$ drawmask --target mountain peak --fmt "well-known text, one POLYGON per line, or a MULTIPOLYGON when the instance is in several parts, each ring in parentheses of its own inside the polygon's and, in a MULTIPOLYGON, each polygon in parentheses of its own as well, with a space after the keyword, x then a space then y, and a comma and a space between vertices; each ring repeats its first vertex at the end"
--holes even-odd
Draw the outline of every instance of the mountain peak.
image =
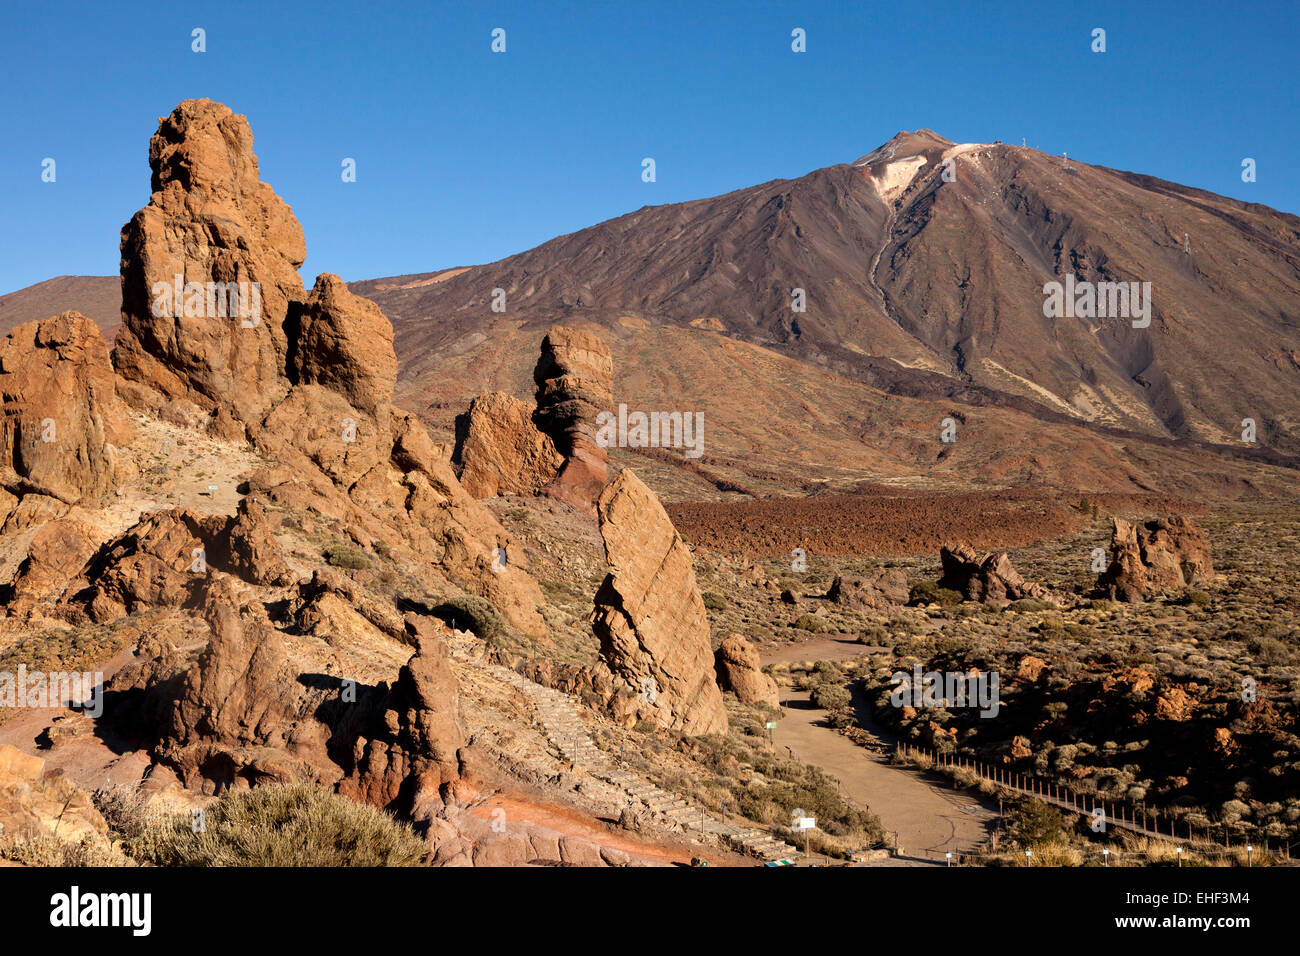
POLYGON ((892 162, 915 156, 922 156, 928 153, 940 153, 956 145, 928 128, 923 128, 912 132, 901 130, 885 143, 876 149, 853 162, 854 166, 874 165, 880 162, 892 162))

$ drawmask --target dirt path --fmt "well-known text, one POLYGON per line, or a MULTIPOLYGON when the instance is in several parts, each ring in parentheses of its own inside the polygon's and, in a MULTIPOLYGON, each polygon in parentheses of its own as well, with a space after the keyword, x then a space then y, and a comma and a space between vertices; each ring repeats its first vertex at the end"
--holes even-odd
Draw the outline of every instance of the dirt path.
POLYGON ((855 635, 843 635, 832 637, 811 638, 805 641, 760 650, 763 665, 778 663, 794 663, 808 661, 850 659, 886 650, 886 648, 860 643, 855 635))
POLYGON ((773 734, 777 748, 789 747, 800 760, 817 765, 840 780, 842 793, 859 805, 877 814, 891 836, 895 833, 903 856, 917 861, 944 862, 944 852, 959 853, 973 849, 985 839, 986 827, 997 814, 967 794, 930 783, 913 771, 894 767, 823 724, 827 712, 813 707, 806 692, 782 690, 783 717, 773 734))

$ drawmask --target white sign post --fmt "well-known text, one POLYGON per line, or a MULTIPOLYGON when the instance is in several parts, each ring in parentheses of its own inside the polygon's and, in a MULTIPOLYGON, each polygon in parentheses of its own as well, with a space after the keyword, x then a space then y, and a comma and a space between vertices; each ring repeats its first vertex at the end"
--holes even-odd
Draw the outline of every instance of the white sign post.
POLYGON ((814 817, 803 816, 803 810, 796 810, 792 822, 792 827, 796 832, 801 831, 805 833, 805 855, 809 857, 810 833, 816 826, 814 817))

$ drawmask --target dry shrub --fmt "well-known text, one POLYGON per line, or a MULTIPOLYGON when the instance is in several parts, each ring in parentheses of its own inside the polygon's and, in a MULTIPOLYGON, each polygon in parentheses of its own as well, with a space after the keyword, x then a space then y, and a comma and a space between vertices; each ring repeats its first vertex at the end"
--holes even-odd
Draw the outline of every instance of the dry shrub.
POLYGON ((138 860, 163 866, 282 866, 325 867, 408 866, 421 865, 429 849, 411 829, 376 808, 353 802, 319 786, 260 786, 246 791, 228 793, 207 811, 204 832, 194 833, 190 815, 174 816, 148 827, 144 833, 126 842, 127 851, 138 860))

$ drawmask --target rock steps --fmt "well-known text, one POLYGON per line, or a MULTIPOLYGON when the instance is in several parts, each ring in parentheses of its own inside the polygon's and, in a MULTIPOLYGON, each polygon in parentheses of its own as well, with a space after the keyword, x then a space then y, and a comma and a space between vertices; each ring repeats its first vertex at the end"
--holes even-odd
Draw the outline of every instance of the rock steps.
POLYGON ((719 835, 736 849, 764 860, 793 859, 803 855, 795 847, 776 839, 767 831, 725 822, 678 796, 662 789, 637 773, 622 768, 609 754, 597 747, 583 726, 577 704, 571 696, 533 682, 514 670, 476 658, 473 653, 475 641, 456 638, 447 642, 457 660, 481 669, 503 682, 520 688, 533 706, 547 736, 563 755, 579 769, 613 786, 644 805, 655 815, 686 830, 719 835))

